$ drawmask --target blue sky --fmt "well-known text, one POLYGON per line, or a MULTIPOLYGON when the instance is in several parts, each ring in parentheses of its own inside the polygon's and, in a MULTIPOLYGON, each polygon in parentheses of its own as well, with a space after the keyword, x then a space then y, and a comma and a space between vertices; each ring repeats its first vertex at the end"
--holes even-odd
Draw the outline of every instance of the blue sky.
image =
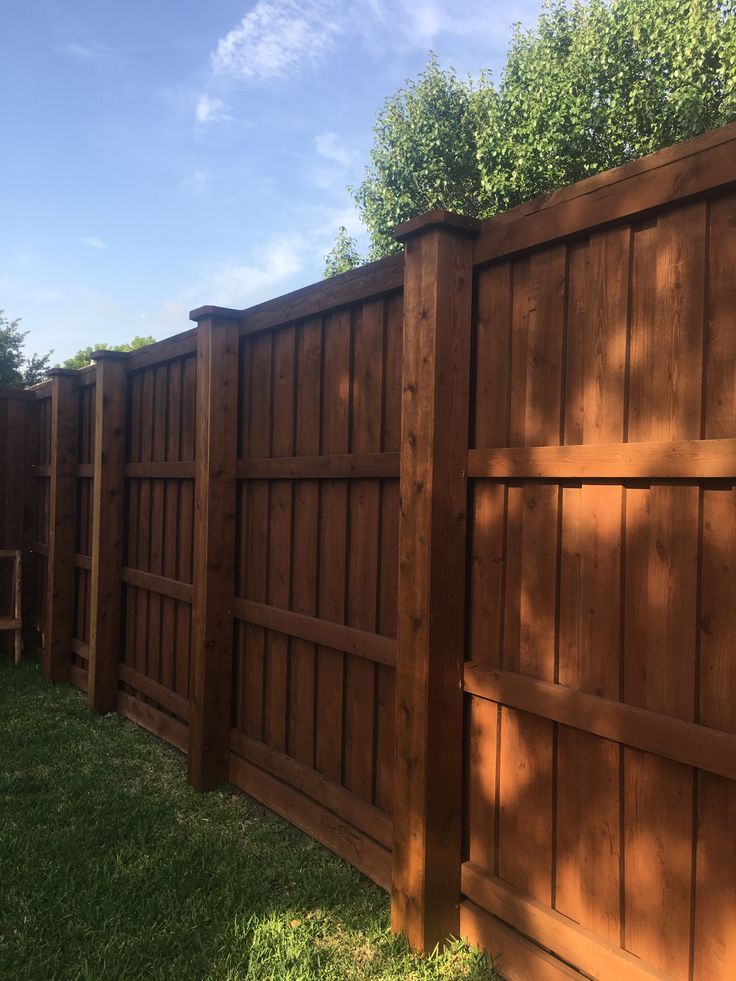
POLYGON ((2 222, 0 240, 0 307, 29 330, 29 350, 54 350, 56 361, 91 343, 125 341, 140 333, 161 338, 188 328, 188 310, 206 303, 242 308, 318 280, 338 226, 345 224, 364 250, 367 243, 347 186, 359 182, 369 157, 373 120, 386 97, 422 70, 430 49, 462 75, 489 68, 498 76, 514 20, 534 21, 539 2, 366 0, 219 0, 209 4, 200 0, 58 0, 3 4, 0 37, 1 116, 5 138, 0 160, 2 222))

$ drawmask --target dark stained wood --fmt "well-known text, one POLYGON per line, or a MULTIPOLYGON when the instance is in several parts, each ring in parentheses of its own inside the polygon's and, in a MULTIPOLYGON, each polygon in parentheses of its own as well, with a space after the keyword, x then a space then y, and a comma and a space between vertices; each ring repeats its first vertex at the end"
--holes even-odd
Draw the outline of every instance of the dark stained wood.
MULTIPOLYGON (((312 616, 316 613, 317 595, 319 513, 319 485, 313 481, 298 481, 294 490, 293 562, 291 572, 291 605, 298 615, 312 616)), ((314 763, 315 725, 314 711, 315 699, 316 653, 315 642, 307 638, 292 638, 289 655, 289 675, 287 748, 290 755, 311 767, 314 763)), ((320 409, 321 405, 322 327, 320 318, 302 324, 297 335, 296 412, 295 453, 319 453, 321 433, 320 409)))
MULTIPOLYGON (((269 542, 267 576, 267 600, 270 605, 288 609, 291 601, 291 590, 294 488, 290 480, 277 480, 270 483, 269 512, 269 542)), ((273 340, 273 362, 271 440, 271 450, 276 455, 287 455, 293 452, 295 418, 296 332, 294 327, 284 327, 276 333, 273 340)), ((287 748, 289 636, 269 632, 266 636, 266 655, 264 726, 265 741, 278 751, 284 752, 287 748)))
MULTIPOLYGON (((372 632, 377 630, 381 487, 379 481, 366 479, 351 482, 349 489, 347 596, 347 622, 356 628, 372 632)), ((379 300, 364 303, 353 318, 352 360, 350 376, 351 420, 351 449, 357 452, 379 452, 381 448, 384 326, 384 303, 379 300)), ((376 710, 376 668, 365 660, 348 656, 346 660, 344 758, 343 784, 365 801, 372 801, 375 770, 375 749, 372 737, 376 710)))
POLYGON ((469 476, 499 479, 604 479, 619 482, 627 480, 650 480, 683 478, 693 481, 704 479, 736 479, 736 439, 694 439, 679 441, 640 442, 600 444, 588 443, 579 445, 516 447, 470 450, 468 462, 469 476))
POLYGON ((405 270, 402 411, 396 697, 397 701, 392 902, 392 928, 405 934, 412 945, 427 951, 458 930, 459 865, 461 852, 462 694, 461 663, 464 633, 465 581, 466 466, 468 439, 472 271, 472 240, 451 227, 431 228, 407 241, 405 270))
POLYGON ((122 691, 117 696, 118 712, 164 741, 186 754, 188 745, 188 733, 187 726, 173 717, 162 712, 153 706, 135 698, 122 691))
POLYGON ((229 771, 230 781, 249 794, 348 861, 384 889, 389 889, 391 877, 391 852, 333 812, 259 767, 241 758, 233 752, 230 756, 229 771))
POLYGON ((167 687, 153 680, 137 671, 126 664, 121 663, 119 667, 119 680, 133 689, 151 699, 184 721, 189 721, 189 701, 172 691, 167 687))
POLYGON ((327 780, 310 766, 301 763, 287 755, 276 752, 259 741, 246 736, 240 730, 234 729, 231 733, 231 750, 244 759, 266 770, 329 809, 355 827, 389 849, 392 844, 392 824, 381 811, 362 801, 339 785, 327 780))
POLYGON ((553 684, 511 672, 487 668, 472 662, 466 662, 464 672, 464 689, 473 695, 621 743, 661 757, 736 779, 736 735, 672 717, 666 714, 607 699, 558 684, 553 684))
POLYGON ((461 902, 459 911, 460 927, 460 936, 474 946, 483 947, 495 956, 494 963, 506 981, 562 981, 567 978, 579 981, 581 974, 562 962, 495 917, 489 915, 473 903, 468 900, 461 902))
POLYGON ((191 705, 189 730, 188 781, 199 790, 211 789, 227 779, 228 771, 233 635, 232 600, 234 592, 235 506, 235 467, 237 451, 238 343, 236 321, 209 318, 200 322, 197 329, 197 475, 195 483, 194 570, 192 625, 191 705))
POLYGON ((124 464, 124 477, 129 478, 169 479, 184 478, 194 478, 196 474, 196 469, 194 461, 188 460, 176 460, 172 461, 141 462, 124 464))
POLYGON ((123 582, 147 591, 172 598, 185 603, 191 603, 193 596, 193 588, 191 584, 177 580, 169 579, 162 576, 158 576, 136 569, 125 567, 121 571, 121 578, 123 582))
MULTIPOLYGON (((322 483, 320 501, 319 552, 322 557, 318 588, 318 612, 321 619, 340 624, 345 623, 346 603, 348 488, 345 481, 332 479, 322 483)), ((326 317, 323 333, 322 419, 322 454, 346 454, 349 449, 350 316, 346 311, 326 317)), ((341 782, 343 771, 344 722, 343 701, 345 657, 341 650, 319 645, 317 652, 316 683, 316 769, 333 782, 341 782)))
POLYGON ((616 944, 607 942, 593 932, 582 927, 571 919, 532 899, 527 898, 512 886, 486 873, 477 865, 466 861, 462 868, 462 892, 475 904, 520 932, 532 935, 541 946, 554 951, 558 957, 575 965, 595 978, 615 978, 624 981, 665 981, 665 975, 650 968, 616 944))
POLYGON ((253 479, 337 479, 341 478, 360 479, 388 477, 399 477, 399 453, 362 452, 349 453, 320 456, 304 456, 251 459, 239 462, 237 470, 238 478, 253 479))
POLYGON ((381 636, 372 632, 248 600, 235 599, 233 605, 234 617, 252 624, 256 624, 269 630, 348 653, 354 656, 390 666, 396 665, 396 642, 391 638, 381 636))
POLYGON ((92 513, 92 548, 88 683, 88 704, 93 711, 105 713, 115 711, 120 640, 122 591, 121 578, 124 525, 124 506, 123 465, 125 457, 126 409, 127 385, 125 359, 97 352, 94 425, 95 431, 95 450, 92 513))
POLYGON ((76 373, 54 368, 51 381, 51 416, 50 425, 51 445, 49 502, 49 552, 43 666, 44 678, 53 681, 67 681, 69 674, 73 620, 74 588, 73 560, 75 549, 75 524, 78 402, 76 373))

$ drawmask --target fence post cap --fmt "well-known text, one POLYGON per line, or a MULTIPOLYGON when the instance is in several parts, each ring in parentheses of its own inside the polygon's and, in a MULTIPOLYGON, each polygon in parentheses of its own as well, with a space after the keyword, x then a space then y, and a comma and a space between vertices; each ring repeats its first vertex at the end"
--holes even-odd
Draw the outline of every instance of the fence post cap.
POLYGON ((243 310, 222 307, 211 305, 206 305, 190 311, 189 315, 189 319, 198 323, 203 320, 208 319, 238 320, 242 319, 243 310))
POLYGON ((48 370, 47 374, 49 378, 60 377, 77 377, 78 371, 80 369, 70 369, 59 367, 54 367, 48 370))
POLYGON ((91 357, 92 361, 99 361, 105 359, 112 360, 116 359, 120 360, 124 360, 128 358, 130 352, 116 351, 105 349, 99 349, 92 352, 91 357))
POLYGON ((440 227, 459 234, 475 236, 481 232, 482 220, 441 209, 437 209, 421 215, 395 226, 393 234, 396 239, 402 243, 415 236, 431 229, 440 227))

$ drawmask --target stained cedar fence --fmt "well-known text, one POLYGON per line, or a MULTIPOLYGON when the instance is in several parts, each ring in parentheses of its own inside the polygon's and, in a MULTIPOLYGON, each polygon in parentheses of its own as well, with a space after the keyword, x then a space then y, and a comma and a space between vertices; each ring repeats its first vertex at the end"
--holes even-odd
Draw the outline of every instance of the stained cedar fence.
POLYGON ((458 933, 498 954, 506 978, 727 979, 736 973, 736 497, 736 128, 732 125, 481 222, 437 211, 398 228, 404 254, 244 311, 206 307, 192 313, 197 329, 128 356, 101 352, 89 370, 58 373, 33 391, 0 394, 1 546, 24 548, 26 643, 41 645, 46 676, 85 688, 93 710, 118 710, 187 753, 189 781, 204 790, 230 779, 392 891, 392 924, 422 950, 458 933))

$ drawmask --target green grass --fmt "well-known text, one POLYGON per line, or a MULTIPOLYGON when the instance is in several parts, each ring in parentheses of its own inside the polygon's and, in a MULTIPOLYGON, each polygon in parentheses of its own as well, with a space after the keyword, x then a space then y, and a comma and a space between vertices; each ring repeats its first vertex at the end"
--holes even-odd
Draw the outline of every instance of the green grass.
POLYGON ((389 898, 357 871, 247 797, 229 789, 199 795, 186 784, 183 757, 119 716, 92 717, 81 694, 67 686, 45 684, 36 666, 27 662, 16 670, 0 656, 0 977, 11 979, 89 979, 95 981, 122 979, 293 979, 323 981, 354 979, 491 979, 495 977, 486 957, 459 943, 442 953, 423 959, 409 952, 404 942, 389 933, 389 898))

